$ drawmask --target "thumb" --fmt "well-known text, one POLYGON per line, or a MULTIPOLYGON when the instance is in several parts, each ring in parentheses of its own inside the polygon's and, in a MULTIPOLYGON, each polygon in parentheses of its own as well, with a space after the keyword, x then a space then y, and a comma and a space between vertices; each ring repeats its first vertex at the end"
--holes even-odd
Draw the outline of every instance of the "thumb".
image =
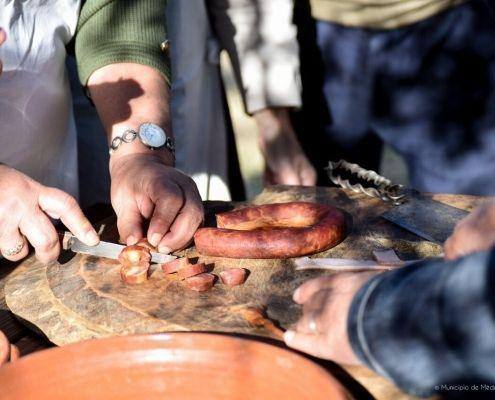
POLYGON ((311 355, 316 357, 328 359, 329 357, 327 349, 328 345, 325 343, 325 339, 323 335, 317 335, 309 333, 302 333, 292 330, 287 330, 284 334, 284 341, 287 346, 311 355))
POLYGON ((140 212, 137 207, 127 207, 121 214, 117 216, 117 225, 120 236, 122 242, 126 243, 126 245, 132 245, 136 243, 143 237, 142 228, 142 217, 140 212))

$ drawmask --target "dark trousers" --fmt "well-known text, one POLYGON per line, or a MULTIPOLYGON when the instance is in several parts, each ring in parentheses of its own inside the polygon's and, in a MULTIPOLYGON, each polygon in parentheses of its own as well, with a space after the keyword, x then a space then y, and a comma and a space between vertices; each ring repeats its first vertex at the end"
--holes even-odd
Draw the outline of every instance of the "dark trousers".
MULTIPOLYGON (((378 137, 403 155, 408 165, 411 185, 422 191, 495 195, 495 36, 495 8, 493 0, 472 0, 426 20, 400 29, 390 30, 371 30, 345 27, 322 21, 316 22, 316 38, 324 69, 323 90, 327 113, 323 134, 327 140, 343 148, 356 149, 356 145, 370 137, 378 137)), ((364 151, 375 152, 371 146, 364 151)), ((363 152, 359 146, 357 152, 363 152)))

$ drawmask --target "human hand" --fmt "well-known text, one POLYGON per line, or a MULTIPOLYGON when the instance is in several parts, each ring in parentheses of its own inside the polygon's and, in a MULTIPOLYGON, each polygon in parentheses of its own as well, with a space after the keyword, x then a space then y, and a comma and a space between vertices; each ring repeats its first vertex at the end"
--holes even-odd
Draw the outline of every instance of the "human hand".
POLYGON ((165 162, 156 150, 156 154, 148 153, 132 153, 121 155, 113 154, 110 160, 111 188, 111 201, 117 216, 117 224, 121 240, 128 245, 134 244, 144 236, 143 227, 144 220, 150 220, 146 236, 150 244, 158 248, 159 252, 166 253, 183 248, 190 242, 194 233, 203 220, 203 209, 200 195, 193 180, 165 162))
POLYGON ((450 260, 475 252, 490 249, 495 243, 495 200, 482 205, 477 208, 457 224, 452 235, 446 241, 444 245, 444 250, 445 258, 450 260))
POLYGON ((290 347, 320 358, 331 360, 338 363, 349 365, 359 364, 360 362, 352 350, 347 329, 347 323, 350 306, 354 297, 363 284, 376 274, 376 272, 365 272, 361 273, 342 273, 323 276, 307 281, 294 292, 293 298, 295 302, 303 306, 303 315, 292 329, 285 332, 284 337, 285 343, 290 347))
MULTIPOLYGON (((6 35, 5 31, 1 28, 0 29, 0 46, 4 43, 6 39, 6 35)), ((0 75, 2 74, 3 66, 1 59, 0 60, 0 75)))
POLYGON ((61 190, 44 186, 18 171, 4 165, 0 165, 0 223, 0 249, 3 256, 12 261, 17 261, 27 256, 29 251, 26 240, 34 247, 38 259, 44 263, 56 260, 60 251, 60 244, 58 235, 49 217, 60 219, 75 236, 87 245, 96 245, 99 241, 98 235, 79 207, 75 199, 61 190))
POLYGON ((255 113, 254 117, 258 127, 260 148, 265 159, 265 183, 270 184, 279 184, 313 186, 316 184, 317 175, 315 170, 307 158, 302 149, 292 127, 287 109, 279 108, 281 109, 264 109, 255 113))

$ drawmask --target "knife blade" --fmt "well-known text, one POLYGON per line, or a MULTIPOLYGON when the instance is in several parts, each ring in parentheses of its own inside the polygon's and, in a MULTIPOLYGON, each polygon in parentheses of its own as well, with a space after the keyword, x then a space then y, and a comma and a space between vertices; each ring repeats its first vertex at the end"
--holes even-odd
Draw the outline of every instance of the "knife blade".
POLYGON ((445 204, 422 195, 418 191, 411 190, 407 190, 406 199, 403 203, 394 206, 383 214, 382 217, 407 230, 429 241, 439 244, 443 244, 452 233, 457 223, 466 216, 469 215, 467 211, 445 204))
POLYGON ((374 260, 343 259, 339 258, 316 258, 302 257, 293 260, 297 271, 310 270, 329 270, 337 272, 347 272, 378 271, 382 271, 394 269, 404 266, 407 266, 423 260, 410 260, 404 261, 400 264, 391 265, 389 264, 383 264, 374 260))
MULTIPOLYGON (((98 245, 94 246, 88 246, 82 242, 70 233, 67 232, 63 234, 62 247, 66 250, 70 250, 76 253, 86 254, 104 258, 117 259, 121 252, 126 246, 119 244, 110 242, 100 241, 98 245)), ((177 257, 172 255, 155 252, 151 252, 151 263, 165 263, 176 259, 177 257)))

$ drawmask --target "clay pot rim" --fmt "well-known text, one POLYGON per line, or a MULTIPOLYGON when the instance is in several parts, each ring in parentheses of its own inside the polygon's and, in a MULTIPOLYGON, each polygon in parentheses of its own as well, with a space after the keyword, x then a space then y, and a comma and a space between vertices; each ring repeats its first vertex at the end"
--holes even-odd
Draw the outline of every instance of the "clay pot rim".
MULTIPOLYGON (((301 354, 291 349, 278 346, 249 337, 245 336, 236 336, 225 333, 204 332, 198 331, 193 332, 189 331, 177 331, 175 332, 168 332, 145 334, 135 334, 83 340, 79 342, 58 346, 35 352, 22 357, 18 362, 29 362, 30 359, 45 357, 49 354, 55 354, 77 350, 78 354, 81 348, 91 349, 91 347, 97 346, 111 347, 112 344, 131 343, 136 347, 141 343, 172 343, 176 340, 182 339, 186 340, 188 339, 194 342, 209 343, 221 342, 240 343, 250 344, 256 347, 287 355, 293 359, 319 370, 331 378, 335 379, 329 372, 322 367, 301 354)), ((5 336, 6 343, 10 344, 5 336)))
MULTIPOLYGON (((287 371, 289 377, 297 376, 301 368, 304 372, 299 379, 304 386, 310 380, 320 390, 333 395, 335 399, 347 399, 352 398, 342 384, 328 371, 313 361, 292 350, 246 337, 238 337, 225 334, 196 332, 174 332, 170 333, 146 334, 93 339, 41 351, 22 357, 14 363, 10 363, 0 368, 0 377, 9 381, 12 387, 16 387, 15 377, 33 373, 33 379, 42 379, 44 374, 54 377, 49 384, 58 385, 59 378, 68 379, 72 374, 64 375, 64 371, 82 371, 90 369, 88 376, 98 376, 98 372, 107 365, 112 365, 116 360, 132 360, 135 353, 147 362, 155 357, 160 357, 165 364, 169 364, 171 355, 180 354, 176 362, 181 362, 180 353, 184 354, 186 359, 194 354, 198 361, 197 367, 206 366, 204 361, 211 357, 214 366, 217 361, 238 359, 231 366, 241 368, 249 359, 251 363, 258 361, 263 365, 273 364, 273 374, 277 374, 283 370, 287 371), (101 366, 91 371, 94 363, 101 366), (35 378, 36 371, 43 371, 35 378)), ((132 361, 127 366, 125 361, 116 368, 125 369, 132 365, 132 361)), ((83 374, 78 378, 80 383, 84 382, 83 374)), ((9 394, 12 389, 7 386, 5 389, 9 394)), ((30 385, 28 390, 34 390, 30 385)), ((40 390, 38 385, 35 390, 40 390)))

